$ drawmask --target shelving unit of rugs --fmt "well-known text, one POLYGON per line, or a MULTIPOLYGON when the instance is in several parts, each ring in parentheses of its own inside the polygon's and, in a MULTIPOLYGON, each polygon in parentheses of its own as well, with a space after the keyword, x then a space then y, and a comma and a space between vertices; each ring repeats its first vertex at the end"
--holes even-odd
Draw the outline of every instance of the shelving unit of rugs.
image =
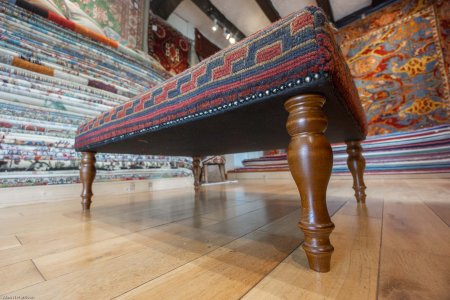
MULTIPOLYGON (((450 173, 450 125, 442 125, 409 132, 402 132, 369 137, 362 144, 366 161, 366 174, 413 174, 450 173)), ((269 155, 254 159, 248 159, 243 161, 244 167, 234 170, 235 173, 252 172, 272 172, 289 171, 286 154, 280 154, 276 155, 269 155)), ((333 169, 333 174, 347 175, 350 174, 346 162, 348 156, 346 152, 346 144, 332 144, 334 160, 333 169)))
MULTIPOLYGON (((11 3, 0 2, 0 104, 0 187, 13 186, 58 184, 79 182, 78 169, 80 155, 73 150, 74 137, 78 126, 87 120, 104 112, 167 79, 170 75, 164 71, 152 60, 122 46, 116 48, 91 37, 83 35, 15 5, 11 3)), ((168 177, 190 176, 190 159, 181 157, 144 156, 99 154, 97 157, 98 181, 141 179, 168 177)))

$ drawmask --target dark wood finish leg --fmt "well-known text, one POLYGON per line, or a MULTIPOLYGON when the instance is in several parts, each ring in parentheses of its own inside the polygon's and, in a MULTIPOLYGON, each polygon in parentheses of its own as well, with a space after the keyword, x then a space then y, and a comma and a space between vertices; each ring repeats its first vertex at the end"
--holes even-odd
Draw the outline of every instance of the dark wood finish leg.
POLYGON ((82 200, 81 203, 84 211, 90 209, 91 201, 93 194, 92 189, 92 185, 96 175, 96 171, 95 164, 96 160, 95 156, 95 152, 82 152, 82 155, 80 171, 80 177, 83 187, 81 195, 82 200))
POLYGON ((201 183, 201 171, 202 173, 201 167, 200 165, 201 161, 200 157, 193 157, 193 168, 192 168, 194 179, 194 186, 197 191, 200 187, 201 183))
POLYGON ((366 164, 365 159, 362 154, 363 150, 361 146, 361 141, 346 141, 347 147, 347 151, 348 155, 347 164, 351 172, 353 179, 353 188, 355 192, 355 195, 357 202, 365 203, 366 197, 365 191, 366 189, 364 182, 363 176, 366 164))
POLYGON ((285 107, 289 114, 286 127, 291 139, 288 149, 288 161, 290 170, 300 193, 302 208, 302 212, 299 225, 304 234, 304 240, 303 247, 306 253, 311 269, 320 272, 329 272, 331 256, 334 249, 330 242, 329 237, 334 227, 327 210, 326 199, 327 186, 331 175, 333 159, 331 146, 324 134, 327 127, 327 119, 322 110, 325 100, 321 95, 303 95, 286 100, 285 107))

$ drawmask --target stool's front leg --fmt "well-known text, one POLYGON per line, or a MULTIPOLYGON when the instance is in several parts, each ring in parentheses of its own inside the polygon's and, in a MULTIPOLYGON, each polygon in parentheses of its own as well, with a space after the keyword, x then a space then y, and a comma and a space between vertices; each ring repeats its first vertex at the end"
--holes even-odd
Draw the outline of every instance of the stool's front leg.
POLYGON ((201 183, 201 168, 200 163, 201 165, 201 161, 200 157, 193 157, 193 164, 192 168, 194 179, 194 186, 197 191, 200 187, 201 183))
POLYGON ((96 175, 96 171, 95 164, 96 160, 95 156, 95 152, 82 152, 82 156, 80 168, 80 179, 83 186, 81 195, 82 201, 81 203, 84 211, 90 209, 91 201, 93 194, 92 189, 92 185, 96 175))
POLYGON ((329 272, 331 256, 334 249, 330 242, 329 237, 334 227, 327 210, 326 199, 327 186, 331 175, 333 159, 331 146, 324 134, 327 127, 327 119, 322 110, 325 100, 321 95, 304 95, 289 99, 284 105, 289 114, 286 127, 291 139, 288 149, 288 161, 290 170, 300 193, 302 208, 302 212, 299 226, 304 234, 304 240, 303 247, 306 253, 311 269, 320 272, 329 272))

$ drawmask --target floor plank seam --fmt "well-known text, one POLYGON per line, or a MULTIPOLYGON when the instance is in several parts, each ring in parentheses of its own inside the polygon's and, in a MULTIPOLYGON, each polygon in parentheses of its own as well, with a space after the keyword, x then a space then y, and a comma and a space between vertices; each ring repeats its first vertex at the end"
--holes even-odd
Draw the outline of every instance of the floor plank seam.
POLYGON ((352 200, 347 200, 343 202, 330 217, 332 217, 336 215, 348 202, 349 204, 349 201, 354 201, 352 200))
MULTIPOLYGON (((11 266, 17 264, 25 262, 31 260, 31 258, 26 258, 22 260, 21 260, 8 264, 0 266, 0 268, 3 268, 11 266)), ((5 250, 9 250, 10 249, 5 249, 5 250)), ((13 248, 9 248, 11 249, 13 248)))
MULTIPOLYGON (((162 226, 164 226, 177 222, 192 218, 193 217, 189 217, 169 223, 166 223, 152 227, 128 233, 122 234, 124 235, 119 235, 116 237, 109 238, 102 240, 96 241, 99 242, 104 242, 108 240, 119 238, 126 238, 126 236, 135 234, 139 234, 141 232, 149 229, 153 229, 162 226)), ((110 258, 103 260, 104 262, 119 258, 125 255, 127 255, 131 252, 126 252, 110 258)), ((74 272, 68 272, 70 273, 65 273, 52 278, 49 280, 53 280, 55 279, 64 276, 68 276, 66 275, 70 274, 74 272)), ((75 248, 71 248, 61 251, 62 252, 69 251, 77 248, 79 247, 73 247, 75 248)), ((142 250, 150 247, 147 245, 143 245, 144 248, 142 250)), ((47 255, 43 255, 38 257, 36 258, 38 258, 46 256, 47 255)), ((37 267, 33 260, 34 259, 31 259, 35 265, 37 269, 37 267)), ((48 280, 43 276, 46 281, 48 280)))
POLYGON ((241 299, 244 297, 251 291, 263 280, 268 276, 279 266, 285 261, 289 258, 289 256, 295 252, 299 247, 301 247, 304 242, 304 240, 300 242, 298 246, 297 246, 289 253, 284 258, 270 270, 269 271, 265 276, 261 278, 242 295, 242 296, 238 298, 241 299))
MULTIPOLYGON (((12 293, 21 292, 19 291, 42 283, 43 282, 37 282, 33 284, 32 284, 14 291, 8 292, 4 294, 0 294, 0 299, 9 299, 7 295, 12 293)), ((44 280, 44 281, 48 281, 47 280, 40 271, 37 267, 33 260, 31 259, 29 259, 32 263, 40 275, 44 280)), ((15 298, 9 298, 12 299, 17 299, 15 298)), ((23 261, 27 261, 29 260, 25 260, 23 261)))
MULTIPOLYGON (((104 242, 112 239, 124 237, 134 234, 138 234, 149 229, 153 229, 175 223, 184 221, 193 217, 191 216, 175 220, 165 223, 154 226, 147 227, 136 231, 131 231, 127 233, 117 235, 117 236, 96 241, 97 242, 104 242)), ((263 207, 247 212, 226 220, 228 220, 245 215, 263 208, 267 206, 263 206, 263 207)), ((63 252, 72 250, 80 247, 79 245, 74 247, 69 247, 61 249, 62 250, 58 252, 63 252)), ((24 258, 24 260, 5 265, 1 267, 5 267, 29 260, 24 258)), ((46 254, 36 257, 30 259, 37 268, 33 260, 34 259, 46 256, 46 254)), ((70 274, 71 273, 65 273, 51 279, 53 279, 70 274)), ((128 254, 124 253, 120 255, 109 259, 108 260, 114 259, 121 256, 128 254)), ((23 245, 22 241, 15 234, 16 239, 18 240, 21 245, 23 245)), ((223 221, 225 220, 220 220, 204 218, 213 221, 223 221)), ((43 275, 42 277, 47 281, 47 280, 43 275)), ((87 221, 91 223, 91 220, 87 221)), ((202 215, 204 214, 200 214, 200 216, 202 215)), ((149 246, 145 246, 146 248, 149 246)), ((208 213, 203 213, 206 214, 208 213)))
POLYGON ((44 276, 37 266, 33 259, 31 259, 31 261, 36 269, 40 275, 44 280, 45 281, 47 281, 46 277, 44 276))
POLYGON ((426 201, 424 201, 422 197, 419 194, 419 197, 422 203, 436 216, 448 227, 450 228, 450 224, 447 224, 447 223, 440 215, 436 214, 434 210, 428 205, 426 201))
MULTIPOLYGON (((422 196, 419 192, 418 197, 423 204, 435 215, 448 227, 450 227, 450 223, 449 225, 440 215, 436 214, 436 212, 431 208, 427 202, 427 201, 424 200, 423 195, 422 196)), ((408 183, 406 184, 412 188, 414 188, 414 187, 410 182, 406 182, 408 183)))
POLYGON ((384 215, 384 211, 385 199, 383 196, 383 201, 381 213, 381 222, 380 239, 379 254, 378 265, 377 280, 376 299, 380 298, 379 297, 380 284, 381 270, 381 263, 382 255, 381 257, 383 240, 384 215))
POLYGON ((21 246, 23 246, 23 243, 22 242, 17 235, 14 235, 16 239, 17 239, 21 246))
MULTIPOLYGON (((222 245, 209 251, 202 255, 194 259, 187 262, 159 275, 156 277, 137 286, 123 293, 113 297, 110 299, 116 299, 121 296, 127 293, 140 287, 141 286, 153 281, 169 273, 190 263, 194 262, 207 255, 217 250, 217 249, 225 247, 230 244, 239 239, 240 239, 257 231, 261 228, 278 220, 284 217, 284 216, 280 218, 278 218, 269 223, 267 223, 257 228, 252 231, 237 237, 229 242, 222 245)), ((297 249, 298 247, 294 248, 297 249)))
MULTIPOLYGON (((294 211, 283 217, 278 220, 279 221, 280 221, 285 218, 288 218, 290 215, 298 212, 299 214, 299 219, 300 217, 300 213, 301 209, 299 208, 300 209, 295 209, 294 211)), ((263 232, 268 232, 267 230, 263 230, 260 228, 259 228, 256 230, 254 231, 263 232)))
POLYGON ((224 246, 228 244, 226 244, 224 245, 219 247, 211 250, 196 258, 192 260, 186 262, 178 266, 174 267, 174 268, 163 273, 155 277, 132 288, 131 289, 124 292, 111 298, 112 299, 116 299, 121 296, 134 290, 138 288, 163 276, 173 271, 199 259, 214 251, 219 248, 224 246))
MULTIPOLYGON (((120 234, 114 237, 102 239, 95 242, 104 242, 112 239, 124 237, 134 234, 138 234, 149 229, 153 229, 175 223, 184 221, 193 217, 191 216, 187 216, 189 217, 174 220, 169 222, 148 227, 136 231, 132 231, 122 234, 120 234)), ((230 220, 239 217, 266 207, 268 205, 265 205, 256 209, 233 217, 226 220, 230 220)), ((69 247, 61 249, 62 250, 58 252, 63 252, 72 250, 81 247, 77 246, 75 247, 69 247)), ((68 273, 62 274, 48 280, 51 280, 73 273, 72 271, 68 273)), ((112 260, 124 255, 129 254, 124 252, 123 254, 107 259, 108 260, 112 260)), ((33 260, 34 259, 46 256, 47 254, 32 258, 30 258, 35 266, 37 269, 37 267, 33 260)), ((24 260, 7 265, 1 267, 5 267, 21 262, 29 260, 24 258, 24 260)), ((224 220, 208 219, 209 218, 201 217, 212 221, 226 221, 224 220)), ((23 245, 22 241, 16 236, 21 245, 23 245)), ((47 281, 47 279, 41 274, 45 281, 47 281)), ((199 215, 209 214, 205 213, 199 215)), ((226 246, 225 244, 220 247, 226 246)), ((91 220, 87 221, 91 223, 91 220)), ((235 239, 241 238, 241 236, 235 239)), ((146 245, 145 248, 149 248, 146 245)), ((255 231, 259 229, 258 227, 255 231)), ((38 268, 39 274, 40 272, 38 268)), ((233 242, 234 240, 230 241, 233 242)), ((215 249, 211 250, 214 251, 215 249)), ((253 200, 256 201, 258 200, 253 200)), ((245 204, 247 203, 242 203, 245 204)), ((21 290, 16 290, 19 291, 21 290)))

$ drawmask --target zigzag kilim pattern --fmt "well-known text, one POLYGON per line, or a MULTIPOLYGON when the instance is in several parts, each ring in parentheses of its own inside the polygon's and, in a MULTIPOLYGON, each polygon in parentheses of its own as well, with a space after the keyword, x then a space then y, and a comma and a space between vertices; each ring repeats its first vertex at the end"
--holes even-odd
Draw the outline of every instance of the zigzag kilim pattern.
POLYGON ((325 16, 321 10, 315 7, 310 7, 293 14, 246 39, 214 55, 188 70, 176 76, 125 104, 99 116, 79 128, 79 134, 76 140, 76 147, 81 151, 112 140, 124 139, 129 136, 149 131, 159 130, 164 127, 192 121, 197 118, 222 113, 226 110, 234 109, 250 100, 264 101, 279 92, 283 92, 289 88, 300 90, 306 86, 326 82, 333 84, 341 94, 346 106, 361 128, 362 133, 366 131, 365 115, 359 103, 359 99, 345 63, 339 61, 341 56, 335 42, 325 16))

